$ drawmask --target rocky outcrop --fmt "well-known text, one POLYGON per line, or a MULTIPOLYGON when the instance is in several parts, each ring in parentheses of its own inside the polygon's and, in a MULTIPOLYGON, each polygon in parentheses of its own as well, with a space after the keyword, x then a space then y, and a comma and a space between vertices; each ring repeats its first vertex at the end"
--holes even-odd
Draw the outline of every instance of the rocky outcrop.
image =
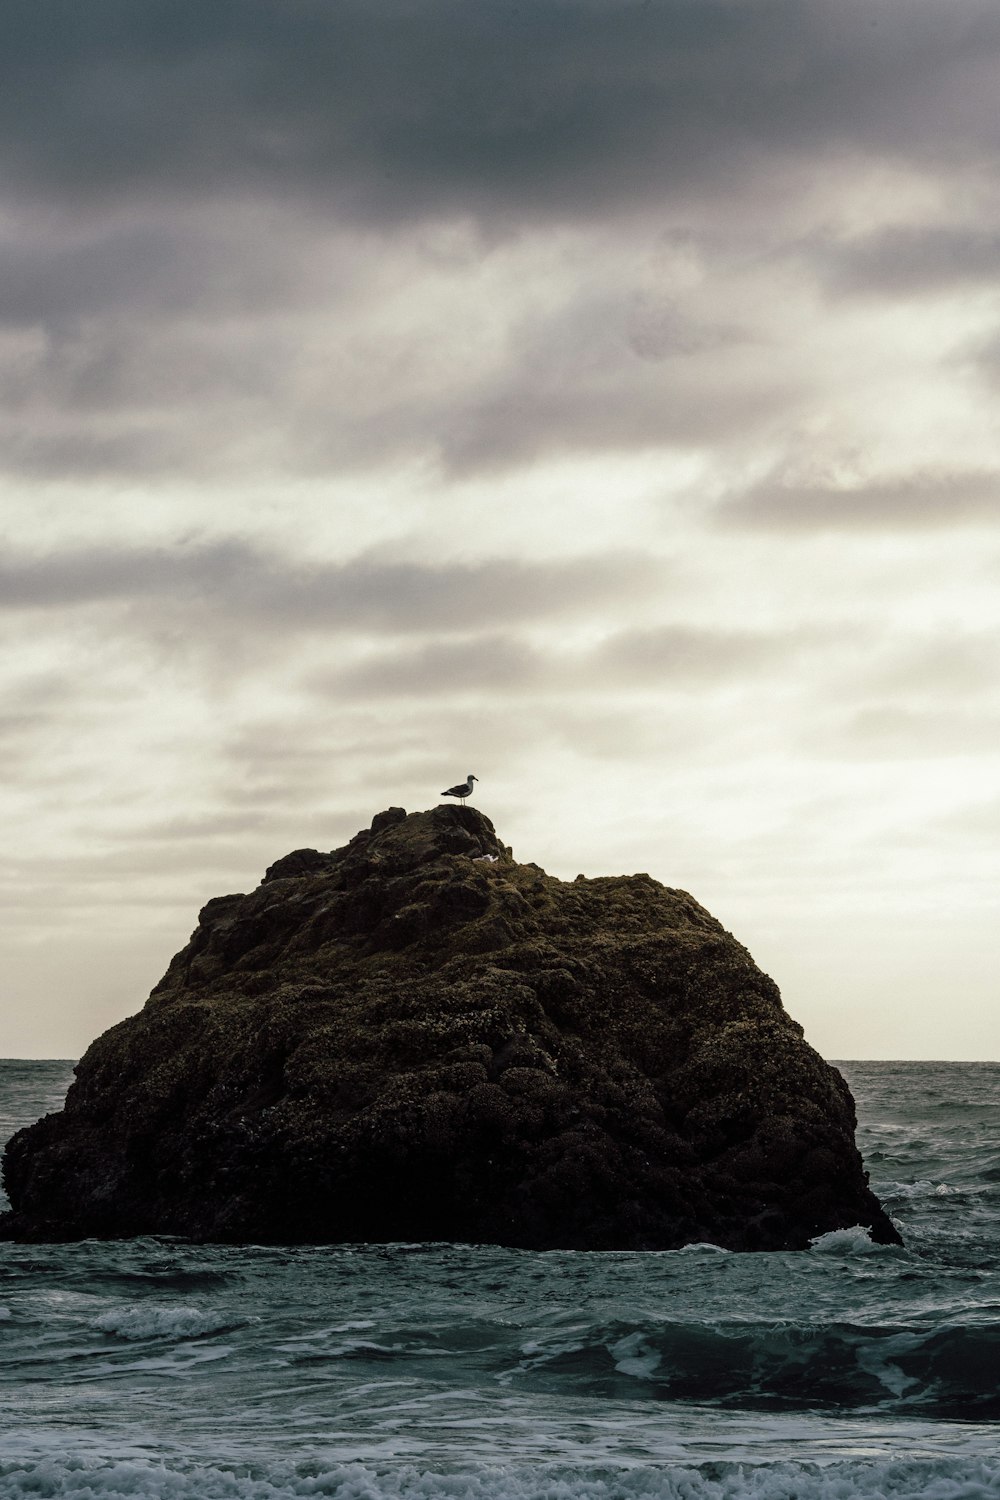
POLYGON ((538 1248, 669 1248, 704 1240, 735 1249, 798 1248, 822 1232, 861 1223, 886 1242, 899 1238, 870 1190, 854 1143, 855 1109, 844 1079, 812 1050, 745 949, 695 900, 642 874, 562 882, 510 857, 487 818, 471 807, 442 807, 412 815, 390 808, 339 852, 297 851, 271 866, 257 891, 209 900, 196 931, 140 1012, 97 1039, 81 1062, 64 1109, 14 1136, 5 1156, 5 1182, 13 1207, 0 1232, 20 1238, 118 1237, 152 1233, 253 1243, 457 1239, 538 1248))

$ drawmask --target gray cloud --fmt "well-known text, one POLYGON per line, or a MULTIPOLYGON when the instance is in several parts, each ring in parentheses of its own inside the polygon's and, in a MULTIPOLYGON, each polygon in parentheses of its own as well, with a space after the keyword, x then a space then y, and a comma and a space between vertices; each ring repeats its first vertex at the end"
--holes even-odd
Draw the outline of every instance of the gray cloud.
MULTIPOLYGON (((79 681, 61 673, 50 671, 12 678, 4 683, 0 713, 0 750, 8 777, 24 774, 27 780, 43 782, 48 774, 43 757, 53 734, 64 735, 70 725, 77 734, 94 716, 94 695, 83 689, 79 681)), ((9 659, 15 660, 16 642, 6 641, 5 646, 9 659)))
POLYGON ((151 605, 182 609, 190 626, 194 609, 202 616, 256 624, 263 630, 405 631, 415 629, 450 631, 577 613, 651 587, 658 571, 635 554, 549 564, 500 559, 477 564, 430 564, 384 561, 368 555, 343 564, 312 564, 268 555, 241 541, 230 541, 171 549, 89 548, 0 563, 0 609, 63 609, 89 605, 136 605, 145 614, 151 605))
MULTIPOLYGON (((0 905, 45 908, 49 905, 94 913, 108 906, 149 906, 159 911, 173 906, 196 911, 200 902, 197 892, 171 890, 171 876, 186 875, 190 881, 193 861, 189 845, 163 845, 155 837, 147 842, 140 829, 132 839, 112 839, 110 848, 88 849, 75 856, 17 856, 7 865, 8 887, 0 886, 0 905), (154 866, 154 878, 150 880, 150 865, 154 866)), ((203 900, 220 891, 210 889, 218 871, 224 872, 228 881, 242 862, 223 841, 208 838, 198 844, 198 877, 209 882, 203 900)))
POLYGON ((853 241, 833 243, 827 240, 810 246, 811 256, 820 267, 829 290, 838 294, 868 294, 903 297, 956 289, 970 284, 993 283, 1000 280, 1000 231, 973 227, 935 225, 895 226, 853 241))
POLYGON ((44 477, 144 476, 264 471, 288 456, 290 415, 279 394, 289 372, 289 352, 266 332, 234 331, 217 322, 201 328, 153 320, 133 322, 125 315, 48 332, 30 349, 14 352, 0 368, 0 463, 10 473, 44 477))
POLYGON ((772 634, 690 628, 675 625, 658 628, 625 632, 611 638, 599 653, 600 664, 611 674, 624 680, 659 681, 663 684, 719 680, 752 672, 783 658, 796 648, 794 638, 772 634))
POLYGON ((115 835, 118 840, 130 842, 140 839, 144 842, 213 841, 239 837, 246 834, 271 831, 275 821, 274 816, 259 810, 244 809, 239 812, 214 812, 201 815, 181 816, 151 821, 137 829, 118 830, 115 835))
POLYGON ((296 715, 263 715, 244 726, 221 747, 228 772, 221 780, 220 800, 228 808, 293 809, 314 821, 320 808, 333 832, 349 837, 369 821, 374 811, 392 801, 412 808, 437 801, 441 788, 474 767, 484 785, 509 789, 517 766, 540 754, 547 735, 546 716, 512 712, 509 698, 487 694, 470 706, 460 695, 425 701, 403 695, 390 704, 346 701, 322 687, 296 715), (456 757, 461 763, 443 774, 443 761, 451 765, 456 757))
POLYGON ((41 476, 153 475, 199 472, 238 465, 245 471, 259 468, 261 436, 267 453, 279 449, 289 421, 275 395, 289 367, 285 351, 265 332, 233 331, 217 321, 204 327, 132 318, 124 311, 107 319, 77 323, 47 331, 28 349, 13 352, 0 369, 0 439, 6 471, 41 476))
POLYGON ((38 285, 9 291, 8 318, 25 320, 23 336, 0 346, 0 461, 10 470, 35 474, 274 472, 322 473, 419 455, 437 459, 452 473, 504 467, 552 452, 599 451, 730 438, 791 407, 799 394, 792 378, 759 359, 734 362, 720 381, 717 359, 725 347, 747 341, 737 329, 705 323, 655 299, 629 298, 618 284, 585 287, 530 319, 508 309, 505 343, 480 363, 464 349, 461 332, 428 324, 422 335, 380 326, 376 308, 366 326, 363 297, 344 307, 341 286, 317 293, 317 308, 285 320, 264 302, 257 317, 233 318, 224 306, 191 305, 171 316, 169 299, 187 295, 185 272, 133 305, 142 288, 125 278, 121 307, 90 316, 87 299, 111 297, 110 283, 92 288, 87 278, 52 293, 53 318, 34 331, 27 320, 43 313, 48 284, 42 263, 38 285), (345 334, 338 310, 349 320, 360 312, 361 323, 345 334))
POLYGON ((685 383, 682 378, 662 385, 625 380, 615 390, 608 370, 598 379, 565 384, 512 368, 493 392, 484 392, 481 400, 451 414, 440 455, 448 472, 455 475, 502 468, 563 452, 587 453, 721 442, 751 433, 760 421, 780 410, 783 393, 778 380, 757 385, 736 380, 729 389, 722 385, 709 400, 699 384, 685 383))
POLYGON ((656 306, 637 300, 629 308, 619 289, 594 291, 591 287, 553 315, 512 331, 506 361, 450 403, 446 416, 428 414, 426 429, 436 435, 444 465, 454 472, 502 467, 556 452, 594 452, 726 440, 754 429, 762 420, 791 408, 799 393, 791 378, 758 360, 743 364, 732 362, 721 379, 717 351, 744 341, 739 331, 667 313, 664 324, 645 321, 656 306))
POLYGON ((641 294, 634 301, 627 334, 629 347, 640 359, 658 362, 667 359, 717 351, 744 342, 749 336, 736 326, 697 320, 687 315, 676 300, 656 298, 641 294))
MULTIPOLYGON (((739 440, 803 400, 802 371, 741 348, 754 342, 737 309, 718 313, 657 286, 641 291, 564 267, 580 284, 570 307, 540 304, 532 327, 518 326, 500 291, 501 314, 510 320, 493 360, 461 335, 462 301, 441 306, 442 327, 387 328, 363 273, 425 220, 476 221, 481 261, 533 225, 641 223, 643 235, 699 220, 704 206, 730 225, 774 193, 786 208, 822 164, 862 153, 954 171, 997 153, 1000 131, 987 62, 1000 56, 1000 13, 986 0, 920 7, 898 0, 762 0, 748 7, 721 0, 419 0, 215 0, 209 7, 190 0, 53 0, 43 8, 13 0, 0 70, 0 163, 7 213, 0 245, 0 452, 9 473, 68 476, 326 472, 417 457, 460 475, 560 453, 739 440), (382 240, 333 247, 345 226, 382 240), (384 383, 357 381, 358 367, 386 373, 384 383)), ((891 292, 995 272, 1000 239, 986 230, 891 230, 848 244, 806 246, 832 290, 891 292)), ((415 302, 437 305, 411 263, 415 302)))
POLYGON ((515 638, 494 635, 456 642, 432 642, 417 649, 381 655, 316 683, 337 695, 367 698, 425 698, 435 694, 455 695, 470 691, 483 694, 525 690, 542 677, 543 664, 539 652, 515 638))
POLYGON ((810 531, 944 526, 959 523, 993 523, 1000 518, 1000 473, 990 470, 918 471, 851 487, 790 482, 777 473, 719 506, 716 515, 721 523, 793 532, 810 531))
POLYGON ((332 382, 324 380, 325 410, 312 412, 302 398, 303 373, 319 360, 331 364, 330 343, 341 338, 339 323, 325 340, 316 327, 344 306, 366 306, 364 284, 368 264, 349 237, 319 233, 305 215, 296 219, 265 207, 237 203, 216 214, 210 205, 128 206, 95 221, 86 213, 11 212, 0 236, 0 449, 4 468, 18 473, 68 475, 187 473, 237 466, 258 472, 293 453, 311 419, 318 428, 338 427, 345 456, 349 457, 358 416, 332 382))
POLYGON ((1000 722, 996 714, 955 711, 955 707, 923 709, 895 703, 862 706, 843 723, 838 731, 825 736, 825 746, 818 741, 815 747, 818 753, 828 755, 835 744, 838 753, 873 761, 880 759, 924 759, 989 754, 995 750, 1000 722))
POLYGON ((182 215, 175 210, 129 214, 79 223, 64 214, 54 221, 40 214, 7 225, 0 243, 0 323, 10 326, 41 325, 55 329, 76 326, 80 320, 122 311, 167 317, 211 308, 215 317, 258 311, 262 305, 307 299, 317 276, 309 267, 302 243, 288 228, 277 238, 267 217, 234 204, 221 222, 207 213, 182 215))
POLYGON ((566 706, 557 703, 546 711, 542 727, 544 739, 558 748, 606 765, 609 776, 631 775, 642 762, 662 765, 665 757, 674 757, 677 766, 693 758, 700 760, 718 740, 718 729, 708 718, 692 717, 687 708, 650 711, 649 705, 622 703, 588 703, 584 698, 566 706))
POLYGON ((344 670, 320 675, 307 685, 328 700, 433 700, 471 694, 485 697, 518 696, 552 705, 566 695, 604 694, 641 687, 690 692, 757 673, 801 650, 801 636, 691 628, 679 624, 614 633, 596 648, 563 649, 557 641, 540 646, 510 634, 491 634, 464 640, 431 641, 419 647, 380 652, 344 670))
POLYGON ((756 386, 735 379, 730 387, 718 382, 711 400, 700 383, 631 381, 626 374, 616 390, 612 369, 564 383, 541 372, 509 370, 496 388, 452 415, 440 452, 446 468, 454 474, 506 466, 558 453, 590 453, 724 441, 750 433, 759 422, 779 410, 784 393, 778 380, 756 386))
POLYGON ((964 358, 956 359, 956 365, 961 371, 970 373, 982 380, 994 396, 996 388, 1000 383, 1000 331, 994 330, 985 337, 975 340, 965 352, 964 358))
POLYGON ((480 0, 474 7, 459 0, 343 0, 334 7, 315 0, 217 0, 209 7, 186 0, 93 0, 85 6, 59 0, 42 7, 14 0, 7 15, 0 116, 5 175, 29 193, 98 200, 116 194, 248 192, 290 196, 303 189, 341 215, 371 220, 464 210, 502 213, 513 201, 545 216, 680 193, 711 179, 728 183, 762 152, 802 153, 835 143, 943 158, 971 149, 995 151, 1000 131, 982 63, 1000 44, 1000 18, 987 0, 952 0, 946 9, 884 0, 875 14, 864 0, 768 0, 742 7, 720 0, 596 3, 591 0, 480 0))

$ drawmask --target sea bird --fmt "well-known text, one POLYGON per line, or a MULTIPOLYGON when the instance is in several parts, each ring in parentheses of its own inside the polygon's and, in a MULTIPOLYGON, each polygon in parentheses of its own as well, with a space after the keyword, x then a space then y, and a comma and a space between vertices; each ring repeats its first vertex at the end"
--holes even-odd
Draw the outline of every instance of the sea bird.
POLYGON ((473 783, 479 779, 474 774, 469 773, 465 782, 457 785, 441 793, 444 796, 452 796, 461 799, 463 807, 467 797, 471 795, 473 788, 473 783))

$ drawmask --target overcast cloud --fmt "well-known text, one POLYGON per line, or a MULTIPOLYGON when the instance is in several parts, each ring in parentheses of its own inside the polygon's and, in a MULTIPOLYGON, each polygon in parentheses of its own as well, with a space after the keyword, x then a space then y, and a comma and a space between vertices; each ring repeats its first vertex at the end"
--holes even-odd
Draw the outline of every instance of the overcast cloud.
POLYGON ((0 61, 0 749, 4 755, 5 1051, 68 1056, 143 1000, 208 896, 251 886, 289 848, 339 844, 388 804, 422 807, 472 768, 480 804, 518 855, 565 875, 639 869, 694 891, 770 968, 811 1040, 829 1055, 1000 1056, 995 1001, 976 956, 996 927, 996 765, 1000 546, 998 72, 1000 12, 990 0, 342 0, 12 1, 0 61), (949 973, 946 1009, 933 976, 949 973))

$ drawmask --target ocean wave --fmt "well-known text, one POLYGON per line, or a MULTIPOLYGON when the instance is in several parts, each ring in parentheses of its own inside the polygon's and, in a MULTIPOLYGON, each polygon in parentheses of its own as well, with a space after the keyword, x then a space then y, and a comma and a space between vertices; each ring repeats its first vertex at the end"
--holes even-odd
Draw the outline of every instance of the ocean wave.
POLYGON ((996 1500, 1000 1492, 1000 1459, 945 1458, 750 1465, 722 1462, 685 1466, 615 1468, 534 1465, 476 1466, 437 1472, 412 1466, 383 1470, 356 1463, 326 1465, 321 1462, 267 1465, 189 1464, 132 1458, 105 1461, 87 1457, 0 1463, 0 1500, 130 1500, 307 1500, 323 1496, 333 1500, 790 1500, 864 1500, 996 1500))
MULTIPOLYGON (((226 1350, 248 1368, 264 1359, 286 1368, 354 1367, 357 1379, 380 1379, 387 1363, 425 1379, 432 1364, 460 1384, 515 1394, 533 1392, 560 1397, 673 1402, 758 1411, 879 1411, 899 1415, 982 1421, 1000 1419, 1000 1324, 957 1302, 946 1315, 897 1322, 821 1321, 808 1318, 764 1319, 748 1313, 735 1317, 592 1321, 578 1315, 528 1330, 489 1319, 445 1325, 394 1324, 351 1319, 276 1338, 257 1318, 244 1319, 245 1333, 226 1343, 226 1350)), ((87 1328, 133 1344, 152 1345, 142 1354, 170 1360, 225 1352, 217 1340, 198 1342, 240 1326, 233 1316, 215 1308, 142 1302, 110 1308, 87 1318, 87 1328)))
POLYGON ((633 1396, 728 1407, 782 1410, 879 1409, 892 1412, 981 1421, 1000 1419, 1000 1393, 995 1374, 1000 1365, 1000 1326, 952 1324, 908 1327, 875 1327, 854 1324, 756 1323, 734 1321, 726 1324, 676 1323, 634 1328, 618 1325, 570 1333, 565 1329, 548 1341, 536 1339, 522 1346, 519 1370, 507 1382, 515 1388, 622 1396, 625 1381, 633 1396))
POLYGON ((847 1255, 876 1253, 881 1254, 898 1252, 899 1247, 879 1244, 872 1240, 867 1228, 859 1225, 847 1228, 830 1231, 810 1241, 810 1247, 814 1253, 842 1256, 847 1255))
POLYGON ((144 1341, 154 1339, 190 1339, 230 1330, 234 1327, 233 1319, 213 1310, 188 1306, 162 1305, 139 1303, 106 1310, 89 1321, 89 1326, 97 1331, 130 1341, 144 1341))
POLYGON ((889 1181, 881 1184, 882 1199, 891 1201, 895 1199, 920 1201, 938 1199, 946 1197, 958 1197, 964 1199, 973 1199, 981 1196, 983 1190, 965 1185, 953 1185, 946 1182, 927 1179, 920 1179, 913 1181, 889 1181))

